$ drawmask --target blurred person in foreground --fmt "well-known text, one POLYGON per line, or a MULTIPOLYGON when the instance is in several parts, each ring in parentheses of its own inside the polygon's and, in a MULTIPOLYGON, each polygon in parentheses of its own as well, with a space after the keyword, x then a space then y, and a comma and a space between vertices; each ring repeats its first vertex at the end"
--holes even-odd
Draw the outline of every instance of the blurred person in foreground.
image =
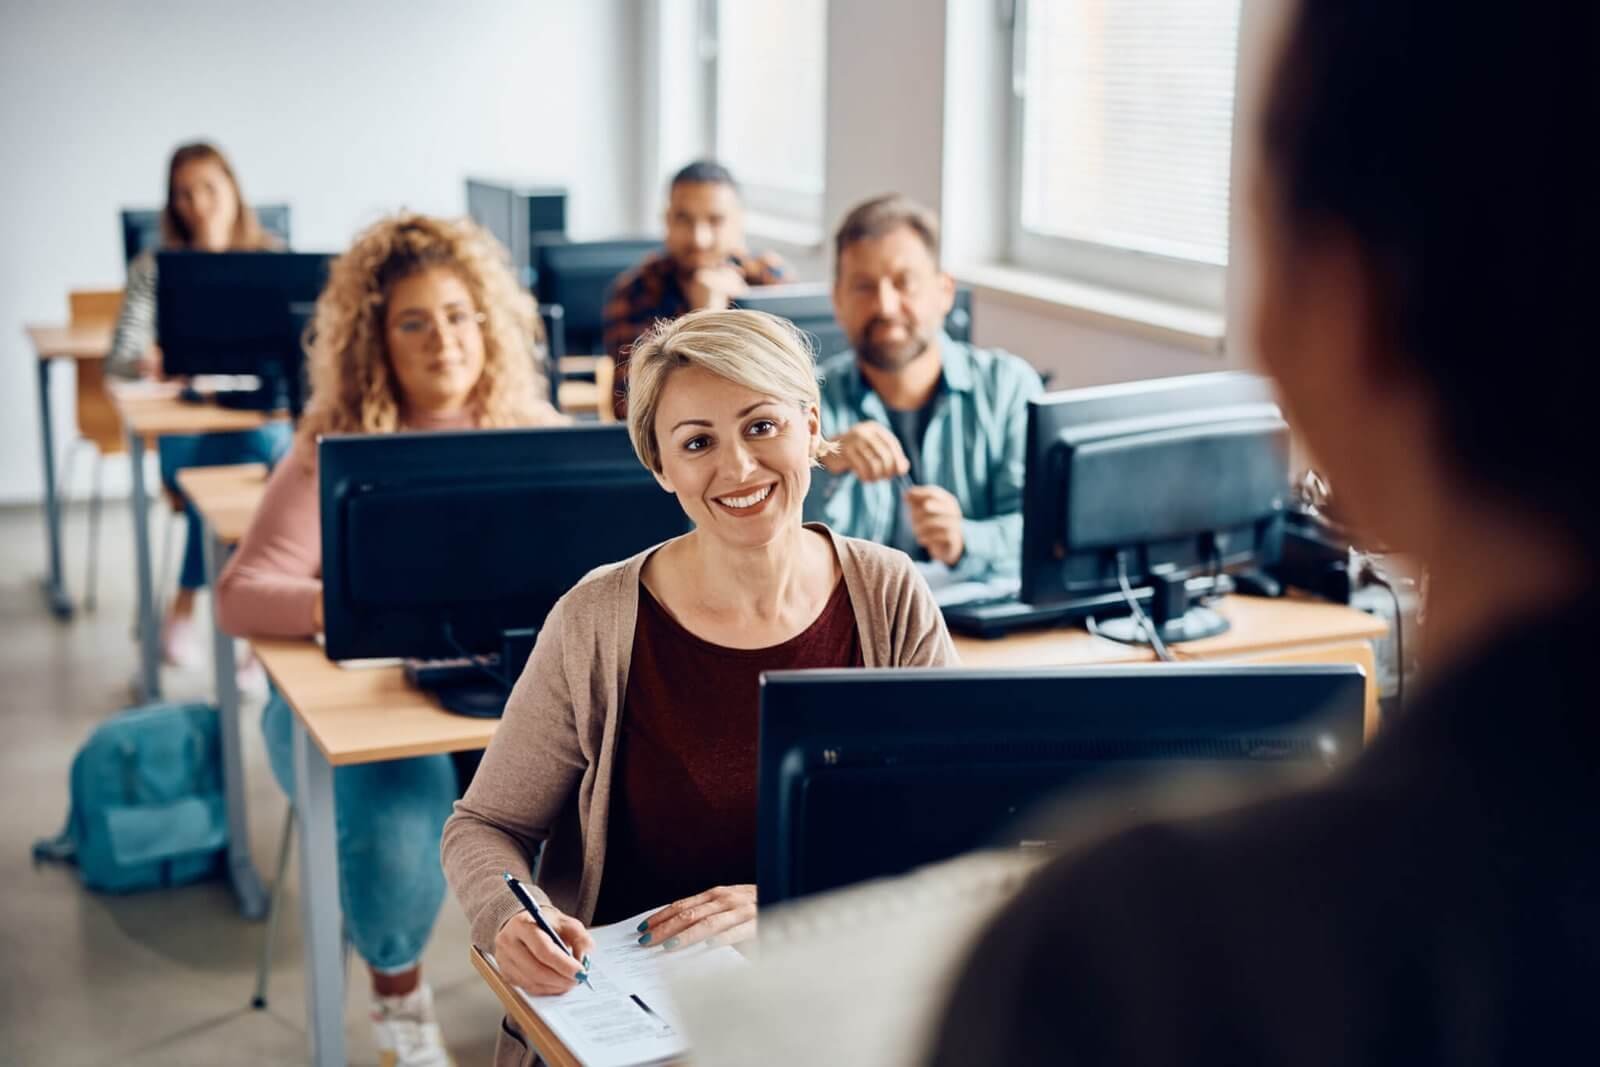
POLYGON ((1596 510, 1584 500, 1597 373, 1587 296, 1600 232, 1600 167, 1580 136, 1600 125, 1600 8, 1538 1, 1514 8, 1401 0, 1299 0, 1287 22, 1259 129, 1262 164, 1248 190, 1263 283, 1250 329, 1292 420, 1363 533, 1415 558, 1428 570, 1427 692, 1385 729, 1354 767, 1317 787, 1229 812, 1131 828, 1048 865, 976 941, 930 1054, 936 1064, 1477 1064, 1562 1062, 1589 1041, 1600 976, 1600 856, 1592 821, 1600 796, 1600 686, 1593 676, 1596 510))

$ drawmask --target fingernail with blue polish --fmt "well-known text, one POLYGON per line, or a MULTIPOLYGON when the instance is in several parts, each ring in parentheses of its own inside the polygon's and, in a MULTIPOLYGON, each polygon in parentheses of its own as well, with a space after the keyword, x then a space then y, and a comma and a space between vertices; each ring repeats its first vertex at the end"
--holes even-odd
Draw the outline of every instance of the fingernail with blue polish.
POLYGON ((642 945, 646 945, 650 943, 652 935, 647 933, 638 938, 638 944, 642 945))
POLYGON ((678 946, 679 942, 678 938, 674 937, 675 938, 669 938, 661 947, 665 950, 669 950, 678 946))
POLYGON ((579 971, 574 976, 574 981, 582 982, 586 980, 588 976, 586 971, 579 971))
POLYGON ((589 969, 590 963, 589 957, 586 954, 582 959, 582 965, 585 971, 585 972, 589 969))
POLYGON ((637 929, 640 932, 644 932, 648 930, 648 919, 643 921, 638 924, 637 929))

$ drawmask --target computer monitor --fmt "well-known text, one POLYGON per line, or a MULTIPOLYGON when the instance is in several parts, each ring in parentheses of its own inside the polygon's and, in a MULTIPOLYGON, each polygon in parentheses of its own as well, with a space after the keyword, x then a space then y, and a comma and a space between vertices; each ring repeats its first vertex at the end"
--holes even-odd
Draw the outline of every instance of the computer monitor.
POLYGON ((567 351, 574 355, 594 355, 603 353, 603 312, 609 289, 614 280, 649 254, 661 250, 660 240, 648 238, 612 240, 539 245, 534 251, 538 298, 541 304, 561 305, 563 312, 567 351))
POLYGON ((255 391, 218 395, 233 406, 271 410, 285 409, 298 416, 304 397, 304 338, 318 297, 326 281, 331 255, 315 253, 259 252, 161 252, 157 254, 157 331, 166 375, 243 374, 259 377, 261 384, 255 391))
POLYGON ((1230 785, 1270 784, 1342 766, 1361 751, 1366 683, 1358 666, 1229 666, 1161 664, 1151 666, 1017 671, 913 670, 772 672, 761 681, 758 771, 758 895, 761 907, 877 877, 894 875, 980 847, 1024 844, 1012 828, 1028 823, 1028 844, 1049 845, 1027 816, 1059 794, 1121 786, 1133 790, 1118 808, 1131 816, 1148 815, 1136 787, 1170 782, 1181 772, 1208 772, 1230 785))
POLYGON ((539 304, 538 308, 545 335, 545 364, 542 369, 548 387, 550 403, 559 409, 559 388, 562 378, 561 362, 567 355, 564 309, 560 305, 539 304))
POLYGON ((318 445, 326 650, 331 659, 386 657, 438 658, 499 653, 507 632, 540 627, 557 599, 593 568, 625 558, 690 529, 677 498, 662 489, 636 456, 624 426, 596 425, 559 428, 382 434, 326 437, 318 445))
MULTIPOLYGON (((851 347, 851 342, 835 319, 831 288, 824 284, 805 283, 762 287, 752 290, 735 302, 735 306, 746 309, 764 311, 789 320, 807 334, 814 344, 817 358, 821 360, 851 347)), ((945 320, 945 330, 955 341, 970 341, 972 332, 972 289, 958 285, 952 309, 945 320)))
MULTIPOLYGON (((1289 431, 1265 378, 1238 372, 1222 372, 1082 389, 1045 395, 1029 403, 1024 499, 1020 599, 1033 607, 1069 606, 1098 595, 1149 603, 1163 642, 1192 640, 1227 629, 1219 614, 1189 603, 1187 581, 1269 564, 1279 552, 1289 491, 1289 431)), ((1101 623, 1100 633, 1123 640, 1148 641, 1147 625, 1136 616, 1101 623)))
MULTIPOLYGON (((122 209, 120 217, 125 263, 131 263, 142 251, 159 247, 161 241, 159 209, 122 209)), ((291 244, 290 207, 286 204, 260 204, 253 206, 262 229, 280 240, 286 249, 291 244)))
POLYGON ((566 241, 567 189, 560 185, 468 178, 466 184, 468 214, 500 241, 510 255, 513 268, 522 284, 531 290, 537 285, 533 251, 540 243, 566 241))

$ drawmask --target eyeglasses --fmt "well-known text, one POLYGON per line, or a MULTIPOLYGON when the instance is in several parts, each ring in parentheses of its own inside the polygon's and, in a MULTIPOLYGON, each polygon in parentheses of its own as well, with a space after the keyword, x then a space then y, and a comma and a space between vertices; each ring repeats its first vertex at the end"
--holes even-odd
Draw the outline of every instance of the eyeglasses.
MULTIPOLYGON (((413 315, 402 318, 394 324, 393 329, 405 339, 419 342, 439 330, 437 318, 432 316, 413 315)), ((483 312, 471 312, 463 310, 450 310, 445 315, 446 328, 458 339, 469 334, 487 320, 483 312)))

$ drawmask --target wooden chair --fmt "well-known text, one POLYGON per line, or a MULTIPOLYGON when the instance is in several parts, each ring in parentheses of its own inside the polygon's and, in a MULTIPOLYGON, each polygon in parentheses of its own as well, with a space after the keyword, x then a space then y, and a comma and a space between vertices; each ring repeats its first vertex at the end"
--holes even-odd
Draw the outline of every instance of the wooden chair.
POLYGON ((558 360, 556 367, 557 389, 557 406, 562 412, 577 415, 592 415, 602 422, 615 422, 612 396, 615 385, 615 364, 609 356, 567 356, 558 360))
MULTIPOLYGON (((62 465, 63 497, 73 484, 77 457, 86 445, 94 449, 84 608, 92 610, 96 602, 97 570, 100 517, 103 503, 103 470, 105 458, 126 453, 127 445, 122 423, 111 398, 104 360, 83 359, 75 361, 76 378, 75 401, 78 437, 69 444, 62 465)), ((113 328, 119 315, 123 297, 122 289, 104 290, 75 290, 68 293, 69 321, 72 326, 113 328)), ((164 573, 170 567, 170 546, 172 531, 170 521, 163 539, 162 561, 164 573)), ((183 503, 168 493, 168 501, 175 513, 183 511, 183 503)))
MULTIPOLYGON (((102 472, 105 457, 127 451, 121 421, 109 396, 104 360, 76 360, 76 418, 78 437, 69 444, 62 464, 64 497, 73 484, 77 458, 83 446, 91 446, 96 454, 92 468, 93 484, 90 501, 90 526, 84 607, 92 610, 96 602, 96 579, 100 517, 103 499, 102 472)), ((72 326, 114 326, 122 301, 122 290, 75 290, 68 293, 69 321, 72 326)))

